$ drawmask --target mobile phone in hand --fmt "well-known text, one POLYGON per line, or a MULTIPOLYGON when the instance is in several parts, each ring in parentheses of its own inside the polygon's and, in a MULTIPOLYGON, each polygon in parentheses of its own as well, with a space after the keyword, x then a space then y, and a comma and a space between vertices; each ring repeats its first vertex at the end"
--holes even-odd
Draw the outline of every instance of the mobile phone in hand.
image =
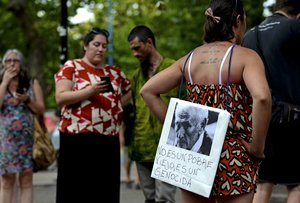
POLYGON ((16 91, 16 92, 20 94, 24 94, 25 92, 25 88, 21 87, 18 87, 16 91))
POLYGON ((26 72, 21 72, 18 79, 18 86, 16 92, 20 94, 24 94, 29 88, 30 84, 30 78, 29 80, 28 76, 26 72))
POLYGON ((113 92, 114 90, 110 80, 110 77, 108 76, 100 76, 102 82, 104 79, 105 83, 103 84, 107 84, 107 92, 113 92))

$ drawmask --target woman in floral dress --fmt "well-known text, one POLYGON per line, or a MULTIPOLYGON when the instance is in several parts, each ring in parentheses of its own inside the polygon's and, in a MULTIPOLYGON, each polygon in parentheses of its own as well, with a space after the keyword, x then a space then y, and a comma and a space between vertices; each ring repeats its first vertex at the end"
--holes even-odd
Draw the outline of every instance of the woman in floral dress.
POLYGON ((2 61, 3 67, 1 70, 0 99, 0 171, 1 179, 0 202, 11 202, 13 198, 15 184, 19 184, 21 197, 20 198, 22 203, 33 203, 33 172, 32 151, 34 127, 33 122, 34 113, 40 113, 44 112, 44 103, 42 90, 38 80, 30 80, 26 73, 24 58, 21 52, 15 49, 10 49, 5 54, 2 61))

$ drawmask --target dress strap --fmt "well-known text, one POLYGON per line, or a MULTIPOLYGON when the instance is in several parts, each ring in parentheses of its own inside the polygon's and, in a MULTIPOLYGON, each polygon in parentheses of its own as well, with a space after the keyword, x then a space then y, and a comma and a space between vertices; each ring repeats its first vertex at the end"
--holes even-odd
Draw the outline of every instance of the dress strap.
POLYGON ((189 79, 191 84, 193 84, 192 78, 191 75, 191 70, 190 72, 191 67, 191 63, 194 51, 191 53, 191 55, 189 60, 188 69, 188 73, 189 79))
POLYGON ((220 65, 219 76, 219 83, 221 86, 222 82, 222 69, 225 61, 227 57, 230 52, 231 49, 233 48, 234 44, 230 46, 227 50, 222 60, 220 65))
MULTIPOLYGON (((230 52, 230 51, 233 46, 232 44, 227 50, 222 60, 220 65, 219 76, 219 84, 222 84, 222 69, 225 61, 230 52)), ((188 73, 189 79, 191 84, 193 84, 193 81, 191 75, 191 63, 194 51, 193 53, 192 51, 189 59, 188 68, 188 73)))
MULTIPOLYGON (((234 48, 236 44, 234 44, 230 46, 226 52, 223 58, 220 66, 219 77, 219 83, 222 84, 221 72, 222 72, 223 65, 229 53, 230 53, 230 56, 228 66, 228 74, 226 88, 227 86, 226 97, 226 111, 228 107, 228 92, 230 80, 230 73, 231 61, 232 57, 233 49, 234 48)), ((187 62, 189 61, 188 72, 189 77, 191 85, 192 83, 193 85, 190 70, 190 69, 192 57, 194 50, 192 50, 188 55, 184 63, 180 84, 178 95, 179 100, 181 97, 182 86, 183 84, 185 67, 187 62)))
POLYGON ((181 78, 180 85, 178 93, 178 98, 181 99, 181 94, 184 78, 184 76, 186 64, 194 50, 194 49, 191 51, 190 51, 184 63, 184 66, 183 66, 181 78))

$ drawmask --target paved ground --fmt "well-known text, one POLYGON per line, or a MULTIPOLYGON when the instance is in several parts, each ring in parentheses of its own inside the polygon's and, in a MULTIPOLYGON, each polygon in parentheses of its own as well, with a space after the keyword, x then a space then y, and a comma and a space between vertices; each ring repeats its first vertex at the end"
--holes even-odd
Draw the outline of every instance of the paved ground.
MULTIPOLYGON (((55 203, 56 177, 56 172, 46 171, 42 171, 44 172, 39 172, 34 174, 34 203, 55 203)), ((127 188, 126 184, 122 180, 121 189, 121 195, 120 199, 121 199, 120 203, 142 203, 144 199, 143 196, 142 191, 134 188, 127 188)), ((178 193, 176 197, 179 203, 180 198, 178 193)), ((124 180, 124 178, 121 179, 124 180)))
MULTIPOLYGON (((34 203, 55 203, 56 185, 56 178, 57 174, 54 166, 54 170, 42 171, 35 173, 33 178, 34 190, 34 203)), ((144 203, 144 198, 143 194, 141 190, 137 190, 133 188, 128 188, 124 182, 125 178, 125 173, 123 168, 121 168, 121 179, 122 185, 121 183, 120 199, 120 203, 144 203)), ((270 203, 285 203, 287 198, 286 189, 282 186, 276 186, 274 191, 272 195, 272 199, 270 203)), ((176 193, 176 203, 180 203, 180 190, 178 189, 176 193)), ((131 166, 131 176, 134 180, 134 166, 131 166)), ((122 159, 121 160, 121 166, 122 164, 122 159)), ((70 202, 65 202, 68 203, 70 202)), ((122 153, 121 156, 122 157, 122 153)))
MULTIPOLYGON (((34 203, 55 203, 56 176, 56 171, 43 171, 34 174, 34 203)), ((120 203, 143 203, 144 199, 143 195, 141 190, 127 188, 124 182, 121 185, 121 199, 120 203)), ((271 203, 285 203, 287 195, 284 187, 280 186, 276 186, 274 191, 272 197, 271 203)), ((180 203, 180 192, 181 191, 177 190, 176 197, 176 202, 180 203)), ((124 172, 125 171, 121 170, 121 180, 124 180, 124 172)))

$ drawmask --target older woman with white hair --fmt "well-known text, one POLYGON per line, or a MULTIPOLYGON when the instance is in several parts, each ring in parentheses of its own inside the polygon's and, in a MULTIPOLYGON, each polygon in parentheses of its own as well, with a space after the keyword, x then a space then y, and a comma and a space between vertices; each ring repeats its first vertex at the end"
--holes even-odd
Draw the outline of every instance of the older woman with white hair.
POLYGON ((0 171, 1 179, 0 202, 12 202, 14 192, 14 188, 18 179, 21 197, 20 198, 22 203, 33 203, 33 171, 32 152, 34 125, 34 113, 39 114, 45 111, 42 89, 39 83, 36 79, 31 79, 29 78, 26 70, 24 58, 21 52, 16 49, 10 49, 3 56, 1 73, 0 78, 0 147, 1 151, 0 156, 0 171))

